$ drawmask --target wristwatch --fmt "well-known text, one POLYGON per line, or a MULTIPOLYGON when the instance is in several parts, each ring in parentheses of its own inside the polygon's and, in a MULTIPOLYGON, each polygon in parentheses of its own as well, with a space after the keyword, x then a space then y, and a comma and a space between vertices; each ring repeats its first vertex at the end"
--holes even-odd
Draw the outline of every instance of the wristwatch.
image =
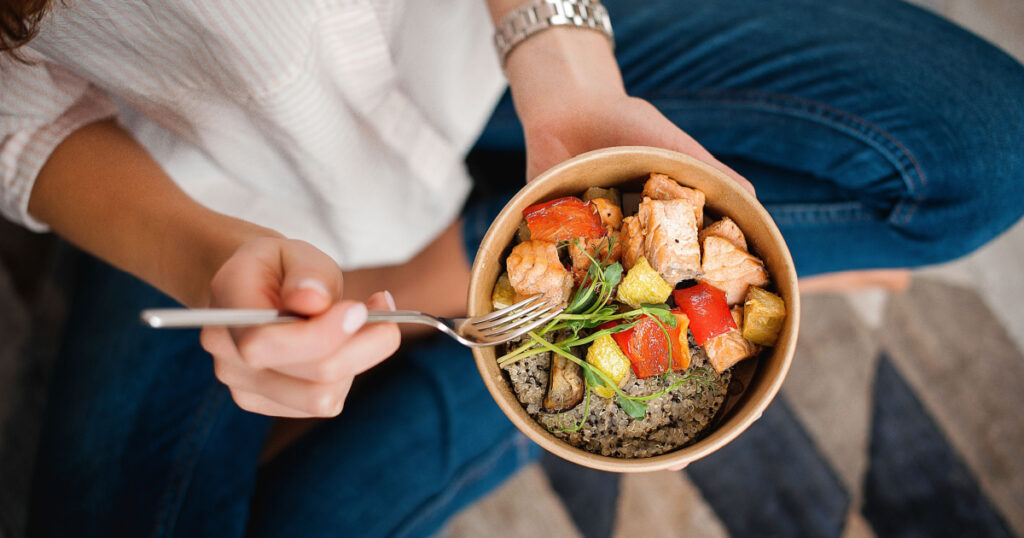
POLYGON ((610 43, 614 47, 613 32, 607 10, 598 0, 534 0, 519 6, 503 17, 496 26, 494 42, 503 70, 509 52, 517 45, 532 35, 549 28, 563 26, 597 30, 605 34, 610 43))

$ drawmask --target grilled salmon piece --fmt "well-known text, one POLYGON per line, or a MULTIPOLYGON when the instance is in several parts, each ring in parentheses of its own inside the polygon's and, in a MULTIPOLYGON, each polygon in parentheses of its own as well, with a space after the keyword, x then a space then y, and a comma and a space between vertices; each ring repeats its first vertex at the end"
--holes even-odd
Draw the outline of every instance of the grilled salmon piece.
POLYGON ((612 233, 606 236, 594 239, 586 239, 582 238, 569 244, 569 253, 572 264, 572 271, 575 284, 579 285, 583 280, 591 264, 591 258, 599 261, 603 264, 609 264, 620 260, 622 253, 622 245, 617 233, 612 233), (589 258, 585 253, 589 253, 589 258))
POLYGON ((697 228, 692 204, 685 199, 659 200, 646 198, 641 202, 637 217, 640 221, 644 236, 644 255, 652 266, 669 285, 674 286, 682 280, 694 278, 700 275, 701 263, 697 228))
POLYGON ((537 240, 529 240, 516 245, 506 260, 506 264, 510 282, 516 293, 516 302, 542 292, 546 298, 561 304, 566 304, 569 300, 573 283, 572 275, 561 263, 555 242, 537 240))
POLYGON ((698 240, 702 246, 706 237, 711 236, 716 236, 727 240, 744 252, 748 252, 748 249, 744 234, 736 224, 729 217, 723 217, 722 219, 710 225, 699 232, 698 240))
POLYGON ((638 259, 644 255, 644 239, 643 230, 639 219, 635 216, 631 216, 623 219, 621 232, 619 235, 619 241, 622 246, 622 255, 621 259, 624 270, 627 271, 633 267, 638 259))
MULTIPOLYGON (((761 348, 757 345, 744 338, 739 328, 733 328, 726 332, 710 339, 703 346, 709 360, 715 369, 720 374, 738 362, 756 355, 761 348)), ((738 327, 742 327, 743 313, 742 307, 738 306, 733 308, 730 312, 738 327)))
POLYGON ((705 195, 702 191, 682 186, 665 174, 651 173, 643 189, 643 196, 656 200, 664 200, 683 199, 688 201, 692 204, 696 223, 698 229, 703 228, 703 209, 706 199, 705 195))
POLYGON ((750 285, 765 286, 768 282, 768 275, 761 260, 740 249, 729 240, 715 235, 709 235, 704 238, 703 271, 703 276, 699 279, 726 292, 726 302, 731 306, 742 301, 746 295, 750 285))
POLYGON ((591 201, 596 207, 601 220, 601 224, 610 231, 618 231, 621 227, 623 218, 622 209, 615 203, 605 198, 594 198, 591 201))

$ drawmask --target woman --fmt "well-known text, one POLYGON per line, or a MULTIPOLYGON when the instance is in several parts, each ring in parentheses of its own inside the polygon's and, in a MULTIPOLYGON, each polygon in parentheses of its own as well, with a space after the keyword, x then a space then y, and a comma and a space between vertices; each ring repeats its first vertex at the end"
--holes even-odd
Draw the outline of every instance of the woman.
POLYGON ((1024 168, 1017 146, 1024 133, 1024 71, 1014 60, 953 25, 900 2, 750 2, 605 2, 616 31, 614 52, 602 31, 559 26, 532 33, 503 57, 510 93, 486 119, 504 87, 498 60, 488 44, 493 30, 521 1, 447 2, 281 3, 255 1, 144 6, 117 2, 8 2, 3 13, 0 170, 4 215, 36 230, 50 229, 101 260, 84 263, 51 393, 34 484, 31 531, 51 535, 209 535, 430 534, 453 512, 507 476, 532 453, 494 406, 458 346, 444 339, 413 341, 362 385, 352 381, 396 352, 401 337, 393 324, 364 325, 367 310, 401 307, 453 315, 462 308, 470 258, 495 205, 470 207, 463 222, 453 223, 470 184, 461 162, 467 149, 526 151, 528 178, 572 155, 609 145, 654 145, 688 152, 752 184, 787 236, 802 277, 841 270, 918 266, 968 253, 1016 220, 1024 205, 1012 182, 1024 168), (282 308, 311 316, 305 323, 231 331, 151 332, 135 326, 138 309, 177 302, 190 306, 282 308), (266 443, 271 417, 331 417, 283 447, 266 443))

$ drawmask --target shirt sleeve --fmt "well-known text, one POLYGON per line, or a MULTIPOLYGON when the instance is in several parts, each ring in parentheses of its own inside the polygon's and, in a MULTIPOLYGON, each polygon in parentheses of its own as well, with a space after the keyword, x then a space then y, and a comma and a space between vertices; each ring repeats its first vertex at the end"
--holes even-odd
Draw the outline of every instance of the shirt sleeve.
POLYGON ((47 231, 48 227, 28 214, 28 203, 35 180, 54 149, 71 133, 83 126, 115 115, 117 110, 115 105, 101 90, 65 68, 46 60, 24 47, 27 63, 18 62, 7 54, 0 54, 0 213, 6 218, 37 232, 47 231))

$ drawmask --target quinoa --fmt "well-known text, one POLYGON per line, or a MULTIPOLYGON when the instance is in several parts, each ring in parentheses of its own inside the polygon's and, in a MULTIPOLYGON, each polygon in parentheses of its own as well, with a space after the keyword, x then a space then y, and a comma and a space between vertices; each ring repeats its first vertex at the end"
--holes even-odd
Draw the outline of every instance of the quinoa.
MULTIPOLYGON (((696 373, 708 381, 692 380, 661 396, 644 402, 649 406, 644 420, 634 419, 624 412, 614 400, 601 397, 591 391, 588 416, 584 425, 576 432, 558 432, 580 423, 586 404, 585 400, 565 412, 552 412, 543 408, 543 401, 547 390, 551 353, 546 352, 522 359, 503 368, 510 384, 527 413, 559 438, 574 446, 596 454, 621 458, 640 458, 656 456, 690 444, 702 437, 724 401, 731 377, 731 370, 718 374, 710 365, 702 348, 696 345, 690 334, 691 365, 683 374, 696 373)), ((634 377, 622 390, 630 396, 645 396, 668 388, 678 376, 670 375, 638 379, 634 377)), ((520 345, 521 341, 510 343, 510 349, 520 345)))

